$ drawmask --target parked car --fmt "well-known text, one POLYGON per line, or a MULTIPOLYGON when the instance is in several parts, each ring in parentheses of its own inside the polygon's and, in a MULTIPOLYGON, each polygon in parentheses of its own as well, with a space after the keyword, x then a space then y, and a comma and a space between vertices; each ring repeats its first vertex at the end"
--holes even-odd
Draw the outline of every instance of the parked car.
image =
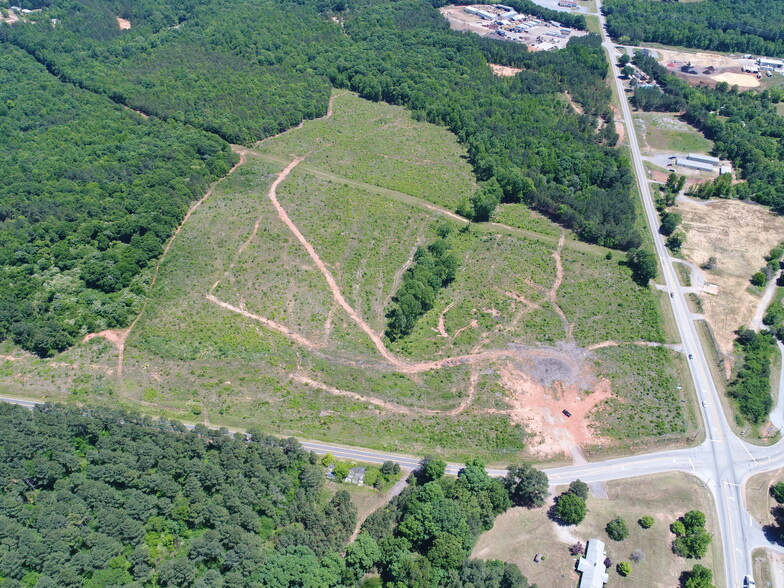
POLYGON ((562 412, 566 417, 570 417, 572 416, 570 412, 568 410, 564 409, 562 412))

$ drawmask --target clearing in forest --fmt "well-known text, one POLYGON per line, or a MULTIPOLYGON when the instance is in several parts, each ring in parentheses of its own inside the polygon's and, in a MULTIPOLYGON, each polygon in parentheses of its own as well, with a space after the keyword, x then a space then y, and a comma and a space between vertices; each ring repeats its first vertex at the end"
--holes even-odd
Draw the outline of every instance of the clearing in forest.
POLYGON ((642 112, 636 112, 634 117, 642 150, 645 155, 651 156, 659 154, 670 155, 684 153, 710 153, 713 147, 712 142, 704 137, 702 133, 686 122, 676 113, 642 112))
POLYGON ((702 310, 713 331, 716 342, 730 367, 732 358, 734 332, 740 325, 749 326, 760 302, 760 293, 751 287, 750 280, 753 274, 766 265, 765 255, 781 243, 784 232, 784 218, 761 205, 733 200, 700 201, 681 198, 674 210, 682 215, 686 238, 682 249, 683 257, 698 267, 706 264, 714 257, 716 262, 714 270, 703 270, 705 282, 718 285, 718 294, 703 293, 699 294, 702 310))
MULTIPOLYGON (((477 188, 464 150, 447 130, 414 120, 403 108, 363 100, 349 92, 335 92, 330 114, 243 151, 244 162, 190 215, 162 262, 148 305, 128 335, 119 364, 111 365, 112 350, 103 339, 95 339, 65 355, 65 362, 89 356, 105 379, 123 370, 115 393, 152 411, 240 427, 254 425, 276 433, 418 454, 436 451, 456 460, 477 456, 507 462, 526 455, 542 459, 569 455, 574 448, 662 438, 680 439, 688 421, 674 395, 676 353, 664 347, 656 294, 634 284, 620 254, 606 258, 607 250, 570 239, 563 230, 520 204, 510 204, 496 223, 471 225, 451 211, 477 188), (418 250, 436 241, 440 234, 460 263, 454 281, 438 291, 431 309, 419 318, 410 334, 394 342, 384 337, 386 314, 418 250), (614 420, 612 407, 630 403, 647 407, 641 419, 614 420)), ((12 371, 33 386, 43 385, 44 377, 28 364, 15 362, 12 371)))

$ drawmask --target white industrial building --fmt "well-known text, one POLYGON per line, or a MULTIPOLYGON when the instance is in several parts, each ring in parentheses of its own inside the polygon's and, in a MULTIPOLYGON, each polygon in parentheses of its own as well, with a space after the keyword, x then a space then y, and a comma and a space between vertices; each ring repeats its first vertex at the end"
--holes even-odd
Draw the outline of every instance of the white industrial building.
POLYGON ((676 166, 703 171, 714 171, 714 166, 710 164, 692 160, 680 158, 676 158, 676 166))
POLYGON ((688 160, 695 161, 702 163, 706 163, 714 166, 719 165, 721 159, 714 157, 710 156, 696 153, 689 153, 687 157, 688 160))
POLYGON ((582 574, 578 588, 602 588, 609 579, 604 562, 606 558, 605 547, 604 543, 600 539, 593 538, 588 541, 586 553, 585 557, 578 561, 577 568, 582 574))
POLYGON ((784 67, 784 61, 762 57, 758 61, 759 67, 765 67, 776 68, 776 69, 784 67))
POLYGON ((486 20, 494 20, 496 17, 496 15, 486 11, 473 7, 469 6, 464 9, 465 13, 472 14, 486 20))

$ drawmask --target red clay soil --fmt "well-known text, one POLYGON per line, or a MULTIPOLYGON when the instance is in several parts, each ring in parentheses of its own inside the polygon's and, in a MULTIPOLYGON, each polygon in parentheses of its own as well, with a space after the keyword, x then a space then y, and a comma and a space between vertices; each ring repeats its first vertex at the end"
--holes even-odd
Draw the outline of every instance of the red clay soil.
POLYGON ((536 437, 529 442, 529 450, 539 457, 548 458, 561 454, 570 455, 572 447, 600 443, 605 441, 589 427, 589 412, 601 402, 613 396, 608 380, 597 381, 586 366, 581 366, 580 375, 591 386, 571 384, 566 385, 558 381, 549 386, 536 382, 525 372, 511 364, 500 369, 502 386, 508 391, 507 401, 511 406, 510 415, 512 422, 520 424, 536 437), (570 418, 563 414, 563 410, 570 411, 570 418), (591 387, 590 391, 584 388, 591 387))

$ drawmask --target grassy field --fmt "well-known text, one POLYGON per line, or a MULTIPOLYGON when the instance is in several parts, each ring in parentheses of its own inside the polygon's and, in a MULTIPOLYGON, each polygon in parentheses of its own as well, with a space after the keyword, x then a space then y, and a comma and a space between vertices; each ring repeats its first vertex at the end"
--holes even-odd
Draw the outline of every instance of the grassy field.
POLYGON ((605 542, 607 554, 613 563, 608 586, 656 586, 667 588, 677 585, 680 574, 698 562, 714 571, 714 585, 723 586, 723 566, 719 537, 715 536, 706 557, 697 562, 674 555, 670 549, 674 536, 669 530, 669 524, 689 510, 698 509, 706 513, 708 532, 717 530, 717 518, 710 494, 697 479, 683 474, 673 473, 608 483, 609 500, 589 497, 586 521, 575 527, 558 527, 548 519, 545 508, 531 510, 515 508, 500 516, 492 529, 481 536, 471 556, 483 559, 498 559, 516 564, 531 582, 543 587, 565 587, 578 585, 579 576, 575 569, 575 557, 570 556, 568 549, 578 539, 584 544, 593 536, 605 542), (605 525, 617 516, 624 518, 629 529, 628 538, 621 542, 610 540, 605 531, 605 525), (613 568, 617 562, 630 560, 630 554, 638 549, 644 554, 641 562, 631 562, 632 574, 627 578, 620 577, 613 568), (655 525, 645 531, 636 522, 644 515, 654 516, 655 525), (544 562, 534 563, 533 559, 538 552, 545 556, 544 562))
MULTIPOLYGON (((446 130, 412 120, 404 109, 364 101, 349 93, 336 93, 332 118, 311 122, 246 152, 247 163, 217 185, 213 194, 191 215, 164 259, 147 307, 129 334, 121 363, 116 348, 100 337, 78 346, 53 361, 37 360, 6 346, 0 359, 0 388, 7 394, 42 395, 139 407, 154 414, 238 428, 260 426, 268 432, 416 454, 436 452, 457 461, 477 455, 501 465, 529 456, 526 410, 550 411, 544 403, 555 380, 569 376, 580 397, 589 396, 593 376, 584 381, 577 374, 594 374, 609 380, 616 399, 601 405, 589 420, 613 447, 663 434, 670 441, 689 427, 689 417, 672 409, 675 356, 667 350, 632 344, 664 341, 656 293, 635 285, 620 253, 606 259, 607 250, 570 239, 561 228, 519 204, 500 206, 494 223, 471 225, 449 211, 476 187, 462 148, 446 130), (455 281, 439 291, 432 308, 419 319, 411 335, 393 343, 371 338, 384 332, 387 311, 417 246, 430 244, 445 227, 451 227, 449 242, 460 263, 455 281), (314 252, 311 256, 267 196, 274 179, 297 155, 306 157, 276 189, 280 206, 314 252), (622 416, 628 402, 640 402, 648 424, 622 416), (609 341, 624 345, 618 348, 580 349, 609 341), (324 271, 328 272, 338 293, 331 292, 324 271)), ((557 428, 537 432, 537 439, 564 434, 557 428)))
POLYGON ((646 147, 650 150, 672 152, 692 152, 709 153, 712 148, 712 142, 705 138, 700 132, 683 121, 676 114, 636 112, 635 116, 638 133, 642 147, 646 147))
POLYGON ((681 355, 662 347, 642 347, 633 345, 597 349, 597 354, 601 359, 600 373, 611 381, 618 397, 608 400, 601 410, 598 419, 607 434, 617 439, 630 442, 641 441, 647 444, 647 439, 656 438, 661 441, 671 438, 678 438, 687 433, 685 425, 688 421, 685 397, 679 388, 680 382, 675 366, 681 355))
POLYGON ((352 179, 399 191, 424 199, 453 210, 461 200, 470 196, 475 189, 475 180, 464 149, 454 140, 454 136, 442 127, 414 121, 407 110, 402 107, 366 101, 349 92, 335 92, 333 101, 334 113, 330 119, 312 121, 273 140, 268 140, 260 146, 261 152, 279 155, 291 159, 291 155, 307 156, 309 165, 352 179))

